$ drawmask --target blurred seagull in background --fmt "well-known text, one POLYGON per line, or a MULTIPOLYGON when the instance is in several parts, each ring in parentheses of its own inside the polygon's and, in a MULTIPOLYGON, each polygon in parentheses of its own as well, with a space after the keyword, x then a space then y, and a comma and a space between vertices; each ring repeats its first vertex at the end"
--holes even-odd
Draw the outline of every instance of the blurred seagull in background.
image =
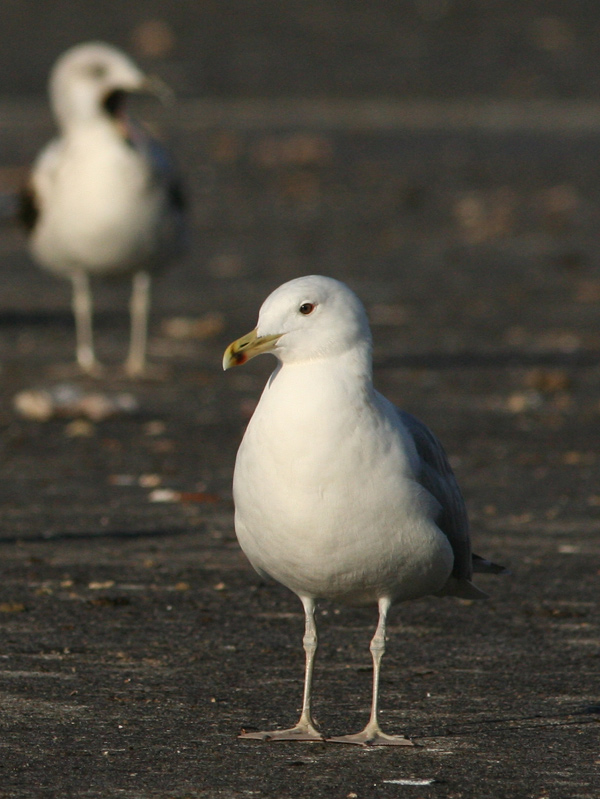
POLYGON ((61 133, 40 152, 21 198, 20 217, 29 232, 30 250, 35 260, 45 269, 72 280, 78 366, 86 373, 94 375, 102 371, 94 354, 90 278, 97 276, 132 275, 130 350, 124 367, 130 376, 142 376, 146 368, 147 332, 152 271, 182 249, 184 205, 181 188, 164 148, 127 115, 127 94, 147 91, 165 99, 171 91, 157 79, 144 74, 124 53, 106 43, 92 42, 77 45, 61 55, 52 70, 49 83, 50 103, 61 133))
POLYGON ((430 595, 481 599, 487 596, 471 582, 473 571, 500 573, 507 571, 471 553, 467 516, 464 501, 441 444, 423 422, 398 409, 374 389, 372 379, 371 335, 365 311, 357 296, 343 284, 328 277, 308 276, 287 282, 274 291, 262 305, 256 330, 232 343, 224 354, 224 369, 241 364, 261 353, 273 353, 279 362, 266 385, 238 451, 234 476, 235 526, 240 545, 259 574, 274 578, 300 596, 305 612, 304 644, 306 660, 303 707, 298 724, 291 729, 244 733, 243 737, 267 740, 324 740, 311 715, 311 682, 317 639, 314 602, 320 597, 353 605, 378 604, 379 622, 370 646, 373 663, 372 709, 369 722, 360 733, 327 739, 335 742, 366 745, 411 745, 407 738, 383 733, 378 722, 378 697, 381 660, 385 650, 387 613, 392 603, 430 595))

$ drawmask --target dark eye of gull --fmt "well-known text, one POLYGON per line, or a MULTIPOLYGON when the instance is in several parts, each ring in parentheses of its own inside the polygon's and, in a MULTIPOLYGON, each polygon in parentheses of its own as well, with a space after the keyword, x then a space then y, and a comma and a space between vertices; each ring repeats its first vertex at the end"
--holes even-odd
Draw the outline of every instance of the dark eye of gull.
POLYGON ((314 310, 315 306, 313 303, 308 303, 308 302, 302 304, 299 309, 300 313, 304 315, 309 315, 314 310))

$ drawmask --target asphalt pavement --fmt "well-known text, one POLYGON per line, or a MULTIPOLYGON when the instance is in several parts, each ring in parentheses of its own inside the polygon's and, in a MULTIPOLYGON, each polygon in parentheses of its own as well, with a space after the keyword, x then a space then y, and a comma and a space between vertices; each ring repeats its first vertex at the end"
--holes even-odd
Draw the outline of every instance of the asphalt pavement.
MULTIPOLYGON (((335 25, 337 4, 292 4, 296 15, 259 2, 251 32, 233 36, 244 21, 232 3, 230 29, 216 3, 162 14, 163 28, 142 27, 160 5, 125 3, 116 43, 138 48, 185 95, 172 112, 154 112, 169 133, 190 194, 192 232, 188 254, 157 278, 149 349, 159 377, 132 383, 119 372, 127 344, 127 285, 97 285, 97 350, 109 369, 101 382, 72 375, 74 336, 68 284, 39 271, 29 260, 21 231, 5 223, 0 237, 0 798, 87 797, 95 799, 388 798, 429 799, 590 799, 599 795, 600 354, 600 202, 593 69, 586 74, 596 16, 591 4, 583 21, 550 13, 519 16, 522 47, 509 81, 499 81, 510 38, 500 19, 475 29, 494 43, 482 65, 486 102, 467 80, 434 93, 431 65, 444 64, 440 25, 453 43, 447 63, 464 70, 485 47, 470 49, 462 4, 429 2, 410 5, 414 85, 409 93, 384 82, 385 58, 353 94, 346 56, 356 40, 362 64, 376 42, 389 54, 400 33, 386 32, 386 4, 376 4, 378 28, 348 2, 343 25, 335 25), (303 669, 301 605, 285 588, 260 581, 239 550, 234 534, 231 478, 236 448, 272 364, 266 357, 224 375, 219 362, 228 342, 251 329, 262 299, 284 280, 312 272, 348 281, 365 302, 373 325, 376 384, 390 399, 423 419, 444 443, 468 503, 475 551, 511 568, 511 576, 479 578, 491 599, 482 603, 430 598, 398 606, 392 613, 382 679, 382 723, 411 737, 416 747, 401 750, 238 740, 239 731, 294 723, 300 705, 303 669), (312 40, 328 58, 317 60, 304 96, 292 66, 272 78, 276 54, 304 51, 312 40), (192 48, 191 26, 210 19, 215 38, 210 59, 192 48), (569 124, 574 100, 591 113, 586 124, 569 124), (228 45, 246 58, 218 73, 228 45), (337 30, 331 54, 318 30, 337 30)), ((10 12, 12 66, 0 104, 0 191, 9 192, 52 129, 38 74, 71 35, 85 35, 82 15, 67 32, 61 26, 79 4, 50 3, 54 27, 33 37, 33 61, 20 53, 32 5, 14 3, 10 12)), ((370 644, 376 611, 323 604, 319 610, 320 645, 315 674, 315 716, 331 735, 357 730, 366 720, 370 698, 370 644)), ((108 38, 114 17, 103 11, 89 23, 90 36, 108 38)))

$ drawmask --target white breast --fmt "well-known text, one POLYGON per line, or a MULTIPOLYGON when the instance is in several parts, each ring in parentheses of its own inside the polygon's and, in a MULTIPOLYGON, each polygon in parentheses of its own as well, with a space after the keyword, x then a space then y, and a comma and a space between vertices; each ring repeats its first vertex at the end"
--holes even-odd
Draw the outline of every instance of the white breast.
POLYGON ((69 272, 76 265, 92 272, 122 271, 138 265, 152 257, 157 247, 158 221, 165 202, 160 189, 153 184, 151 172, 141 153, 129 145, 108 123, 89 127, 66 139, 55 142, 41 158, 34 172, 34 185, 40 199, 40 216, 32 237, 32 247, 36 256, 45 267, 60 272, 69 272))
POLYGON ((370 390, 368 395, 358 395, 339 372, 319 362, 283 368, 266 387, 239 449, 234 478, 237 532, 240 544, 254 566, 297 593, 357 603, 369 602, 385 594, 402 600, 440 590, 452 569, 453 558, 450 544, 433 521, 438 504, 414 479, 417 459, 413 444, 386 400, 370 390))

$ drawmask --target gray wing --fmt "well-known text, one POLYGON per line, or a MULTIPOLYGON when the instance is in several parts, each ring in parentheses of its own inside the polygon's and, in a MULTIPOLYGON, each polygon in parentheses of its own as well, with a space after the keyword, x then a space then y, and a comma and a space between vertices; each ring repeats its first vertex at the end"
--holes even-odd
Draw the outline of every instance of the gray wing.
POLYGON ((187 249, 187 200, 184 185, 167 149, 155 138, 148 136, 145 143, 146 153, 150 163, 155 180, 163 189, 166 200, 165 237, 169 242, 173 250, 171 255, 179 255, 187 249))
POLYGON ((460 580, 470 580, 473 572, 468 520, 466 508, 461 492, 442 445, 426 425, 407 412, 397 409, 401 421, 412 437, 421 461, 421 470, 418 478, 420 483, 434 496, 441 506, 440 517, 435 521, 447 537, 452 547, 454 554, 453 576, 460 580))
POLYGON ((179 254, 185 248, 187 231, 186 224, 187 198, 183 183, 169 151, 160 141, 147 130, 145 125, 132 118, 128 117, 120 130, 121 135, 126 143, 141 154, 146 159, 154 185, 159 186, 163 192, 166 200, 165 237, 174 248, 174 254, 179 254))

